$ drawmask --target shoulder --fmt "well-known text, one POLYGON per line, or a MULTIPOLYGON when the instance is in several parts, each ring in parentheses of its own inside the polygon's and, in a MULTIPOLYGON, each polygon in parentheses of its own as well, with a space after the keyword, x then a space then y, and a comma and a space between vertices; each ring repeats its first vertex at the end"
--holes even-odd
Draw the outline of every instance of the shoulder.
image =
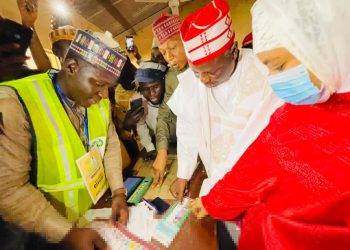
POLYGON ((13 88, 5 86, 0 86, 0 111, 2 118, 2 122, 6 124, 10 127, 12 127, 20 125, 27 124, 27 122, 26 115, 20 100, 16 92, 13 88))

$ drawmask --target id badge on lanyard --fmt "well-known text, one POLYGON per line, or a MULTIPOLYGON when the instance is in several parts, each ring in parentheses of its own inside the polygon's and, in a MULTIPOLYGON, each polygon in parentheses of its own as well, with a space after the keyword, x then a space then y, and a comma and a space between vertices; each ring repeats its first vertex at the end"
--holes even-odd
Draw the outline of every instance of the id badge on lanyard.
POLYGON ((85 184, 89 194, 94 204, 101 198, 108 188, 108 183, 105 174, 102 160, 100 152, 98 148, 95 145, 89 152, 84 155, 80 158, 76 160, 77 165, 79 169, 85 184))

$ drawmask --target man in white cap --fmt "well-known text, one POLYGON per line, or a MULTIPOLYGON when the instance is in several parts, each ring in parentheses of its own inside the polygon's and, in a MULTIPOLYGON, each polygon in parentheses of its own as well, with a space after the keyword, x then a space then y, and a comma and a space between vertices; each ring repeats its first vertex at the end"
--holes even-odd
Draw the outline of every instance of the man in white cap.
MULTIPOLYGON (((212 186, 230 170, 234 163, 239 157, 236 152, 240 146, 240 139, 255 112, 265 99, 270 97, 272 92, 263 75, 261 65, 250 50, 244 49, 239 50, 234 42, 235 34, 231 27, 231 18, 229 4, 224 0, 214 0, 186 18, 181 27, 181 35, 189 64, 191 69, 178 76, 179 85, 168 104, 178 118, 177 127, 178 151, 178 178, 171 189, 173 194, 181 200, 185 191, 186 185, 195 170, 198 153, 204 165, 208 176, 203 183, 200 196, 208 193, 212 186)), ((268 118, 271 112, 266 112, 268 118)))

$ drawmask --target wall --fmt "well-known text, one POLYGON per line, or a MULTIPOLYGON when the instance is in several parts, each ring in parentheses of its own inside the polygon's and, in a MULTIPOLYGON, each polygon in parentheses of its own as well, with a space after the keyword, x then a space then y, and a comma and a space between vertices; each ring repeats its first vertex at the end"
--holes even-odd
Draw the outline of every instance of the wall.
MULTIPOLYGON (((238 41, 240 47, 242 41, 247 34, 251 31, 251 20, 250 9, 256 0, 227 0, 230 5, 233 22, 233 27, 236 33, 235 40, 238 41)), ((135 44, 136 44, 142 57, 147 60, 150 59, 150 52, 152 43, 153 35, 151 27, 151 24, 137 33, 134 37, 135 44)), ((185 17, 201 7, 210 2, 210 0, 194 0, 181 6, 179 11, 181 19, 185 17)), ((119 43, 125 50, 125 40, 120 38, 119 43)), ((133 56, 131 54, 130 59, 135 63, 133 56)))
MULTIPOLYGON (((251 30, 251 23, 250 8, 256 0, 228 0, 231 7, 231 11, 233 22, 233 27, 236 33, 236 38, 240 46, 243 39, 251 30)), ((36 29, 39 37, 45 49, 51 49, 51 46, 49 38, 50 26, 50 21, 53 11, 52 3, 55 1, 51 0, 39 0, 39 12, 38 19, 36 23, 36 29)), ((135 42, 139 49, 139 51, 143 58, 147 60, 150 59, 150 53, 153 36, 151 25, 149 25, 137 33, 134 38, 135 42)), ((20 22, 20 15, 17 6, 16 0, 0 0, 0 15, 20 22)), ((193 0, 185 4, 180 7, 180 15, 182 19, 199 8, 210 2, 210 0, 193 0)), ((71 14, 73 26, 83 29, 87 29, 97 31, 101 31, 98 27, 89 22, 79 15, 74 13, 75 14, 71 14)), ((120 38, 119 43, 124 50, 125 48, 125 40, 120 38)), ((133 62, 135 61, 132 55, 129 55, 133 62)), ((123 0, 126 1, 134 1, 132 0, 123 0)))
MULTIPOLYGON (((56 1, 50 0, 39 0, 38 18, 35 25, 36 30, 42 44, 45 49, 51 49, 51 43, 49 38, 49 34, 51 30, 50 25, 50 20, 53 13, 54 8, 53 3, 56 1)), ((18 9, 16 0, 0 0, 0 15, 7 18, 14 20, 18 22, 21 22, 20 14, 18 9)), ((98 27, 93 24, 89 22, 81 16, 75 13, 70 14, 73 26, 82 28, 83 29, 88 29, 96 31, 101 31, 98 27)))

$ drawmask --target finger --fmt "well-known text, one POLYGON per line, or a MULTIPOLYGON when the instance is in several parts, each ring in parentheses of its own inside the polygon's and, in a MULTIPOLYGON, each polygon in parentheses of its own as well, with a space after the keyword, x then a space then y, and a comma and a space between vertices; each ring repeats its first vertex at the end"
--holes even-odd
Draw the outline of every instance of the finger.
POLYGON ((200 209, 200 212, 199 210, 197 218, 200 219, 204 218, 207 214, 204 209, 200 209))
POLYGON ((158 170, 154 169, 154 180, 153 185, 154 187, 158 185, 160 179, 159 172, 158 170))
POLYGON ((120 211, 119 222, 124 225, 126 226, 128 219, 128 209, 124 208, 123 207, 120 211))
POLYGON ((174 197, 175 198, 177 199, 178 195, 178 194, 175 188, 171 187, 170 188, 170 192, 174 197))
POLYGON ((132 116, 136 116, 138 114, 143 113, 143 107, 141 106, 131 112, 132 116))
POLYGON ((107 244, 101 236, 97 233, 96 232, 96 236, 93 243, 94 243, 94 246, 98 248, 96 249, 102 250, 107 249, 107 244))
POLYGON ((117 220, 117 219, 119 216, 119 212, 117 206, 113 205, 113 202, 112 205, 112 214, 111 218, 113 225, 117 220))
POLYGON ((159 172, 159 185, 161 185, 163 183, 164 179, 164 172, 165 174, 164 170, 157 171, 159 172))
POLYGON ((178 199, 180 202, 181 203, 182 203, 184 195, 184 192, 179 192, 178 195, 178 199))

